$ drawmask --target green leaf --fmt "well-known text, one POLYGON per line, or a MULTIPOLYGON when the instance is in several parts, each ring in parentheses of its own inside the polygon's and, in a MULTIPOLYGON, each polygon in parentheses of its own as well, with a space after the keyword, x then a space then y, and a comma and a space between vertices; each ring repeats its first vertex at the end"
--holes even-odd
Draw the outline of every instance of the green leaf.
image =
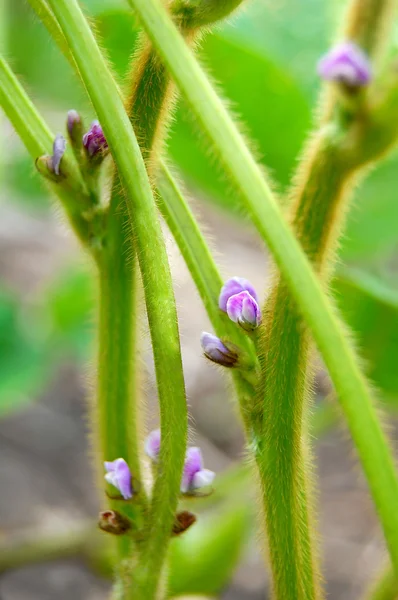
POLYGON ((200 516, 197 523, 192 526, 188 531, 172 541, 169 553, 169 596, 176 596, 187 594, 205 594, 209 595, 218 593, 226 586, 239 560, 245 543, 251 530, 252 510, 249 502, 226 510, 222 514, 218 513, 210 516, 200 516))
MULTIPOLYGON (((305 134, 309 127, 311 118, 309 107, 305 97, 291 78, 271 61, 235 42, 224 39, 218 35, 210 35, 205 41, 202 52, 204 62, 208 65, 216 80, 221 82, 220 88, 242 118, 245 130, 258 148, 258 152, 278 183, 286 187, 305 134)), ((214 197, 226 208, 237 210, 240 205, 232 193, 225 193, 225 181, 221 180, 215 167, 204 146, 198 148, 197 137, 186 106, 184 102, 178 112, 169 145, 170 154, 192 181, 214 197)))
POLYGON ((32 401, 44 383, 49 373, 49 362, 47 358, 45 340, 42 336, 39 328, 31 325, 37 323, 35 315, 30 312, 23 314, 18 299, 3 290, 0 290, 0 417, 22 407, 32 401))
POLYGON ((334 284, 336 298, 343 315, 350 327, 354 330, 360 351, 365 359, 365 363, 370 377, 385 393, 398 396, 398 373, 397 366, 398 344, 398 290, 391 289, 379 279, 363 271, 351 269, 341 273, 334 284))
POLYGON ((91 328, 91 316, 94 311, 94 297, 92 280, 87 271, 73 269, 68 272, 64 272, 60 278, 48 289, 45 311, 50 322, 52 337, 62 349, 63 353, 67 350, 77 357, 86 358, 90 341, 92 337, 91 328))
MULTIPOLYGON (((316 73, 316 65, 319 58, 326 50, 330 42, 330 31, 335 17, 334 10, 318 0, 286 0, 277 3, 273 0, 254 0, 238 13, 238 16, 222 29, 222 35, 226 38, 237 41, 248 49, 251 48, 282 67, 285 72, 295 79, 300 88, 305 91, 309 98, 313 98, 319 85, 316 73)), ((291 113, 295 114, 293 104, 291 113)))
POLYGON ((344 237, 341 253, 345 260, 365 260, 374 264, 380 263, 393 250, 397 248, 398 214, 397 190, 398 184, 398 154, 396 153, 377 167, 357 190, 355 196, 355 205, 349 216, 346 233, 344 237))

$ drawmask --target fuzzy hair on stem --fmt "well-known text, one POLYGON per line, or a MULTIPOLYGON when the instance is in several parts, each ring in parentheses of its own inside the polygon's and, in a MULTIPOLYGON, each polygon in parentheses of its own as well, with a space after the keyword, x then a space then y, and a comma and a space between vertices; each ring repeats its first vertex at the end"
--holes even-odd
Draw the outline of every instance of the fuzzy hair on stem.
MULTIPOLYGON (((384 530, 391 554, 398 565, 398 519, 388 508, 398 495, 398 482, 391 453, 376 414, 369 391, 350 345, 330 303, 323 291, 305 255, 283 219, 270 189, 246 147, 239 133, 200 67, 196 62, 159 1, 128 0, 137 11, 145 28, 168 66, 189 104, 216 147, 223 162, 241 194, 254 223, 269 246, 305 320, 310 327, 330 373, 360 456, 384 530)), ((266 466, 267 452, 258 452, 258 459, 266 466)), ((297 587, 301 588, 301 582, 297 578, 297 587)))

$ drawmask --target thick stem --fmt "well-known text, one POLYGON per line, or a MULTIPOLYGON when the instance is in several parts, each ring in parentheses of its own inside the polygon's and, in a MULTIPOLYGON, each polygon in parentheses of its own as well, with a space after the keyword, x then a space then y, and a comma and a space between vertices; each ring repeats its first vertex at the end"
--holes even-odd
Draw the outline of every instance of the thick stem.
POLYGON ((51 0, 49 3, 66 37, 101 123, 119 172, 126 195, 126 201, 131 220, 143 282, 154 356, 160 406, 162 443, 160 457, 160 475, 156 479, 149 522, 148 539, 143 550, 145 570, 142 574, 142 584, 135 597, 154 598, 158 584, 158 574, 166 553, 178 500, 181 477, 185 453, 187 430, 187 414, 176 311, 168 262, 151 188, 139 147, 115 83, 76 0, 51 0))
MULTIPOLYGON (((275 574, 286 572, 287 565, 282 556, 301 538, 300 545, 304 552, 310 552, 311 546, 308 505, 308 487, 305 476, 305 454, 303 447, 312 379, 310 361, 311 340, 309 332, 303 325, 299 309, 289 293, 288 284, 278 278, 265 310, 267 317, 264 324, 261 348, 262 382, 259 395, 263 399, 264 429, 266 452, 269 456, 264 473, 264 493, 270 546, 274 547, 277 539, 281 552, 273 556, 275 574), (274 464, 278 464, 279 482, 277 487, 272 474, 274 464), (289 519, 293 525, 290 529, 285 525, 289 519)), ((333 259, 335 243, 342 228, 344 210, 353 173, 362 163, 354 158, 361 153, 359 144, 348 144, 350 151, 345 153, 346 140, 354 139, 361 128, 366 136, 366 123, 361 122, 362 114, 356 123, 351 121, 351 132, 338 129, 338 120, 324 125, 304 156, 296 178, 297 184, 292 193, 291 217, 295 231, 307 255, 326 284, 333 259)), ((370 2, 361 3, 361 16, 357 15, 358 6, 352 8, 348 37, 352 36, 369 51, 375 48, 374 25, 380 24, 390 10, 390 3, 370 2), (367 17, 373 16, 373 20, 362 19, 363 14, 367 17)), ((278 579, 276 575, 277 597, 284 598, 287 592, 283 585, 292 582, 292 575, 278 579)), ((296 576, 297 581, 309 571, 299 566, 296 576)), ((292 553, 290 563, 292 572, 297 564, 292 553)))
MULTIPOLYGON (((398 497, 398 484, 391 452, 384 436, 364 378, 357 365, 355 356, 335 316, 334 311, 315 276, 305 255, 283 219, 270 189, 244 143, 242 138, 204 74, 170 20, 159 0, 128 0, 136 9, 147 31, 169 68, 191 107, 212 140, 232 179, 235 183, 250 214, 262 237, 266 240, 297 303, 301 313, 310 327, 327 365, 362 461, 382 523, 391 554, 398 567, 398 517, 389 510, 398 497)), ((267 461, 265 452, 262 460, 267 461)))
MULTIPOLYGON (((137 277, 129 224, 124 198, 121 191, 112 197, 107 220, 106 236, 99 266, 100 313, 99 320, 98 404, 96 408, 99 424, 99 437, 101 448, 101 461, 106 460, 111 461, 119 457, 125 458, 139 487, 141 503, 146 504, 145 489, 142 483, 140 457, 141 441, 138 434, 138 371, 137 364, 139 360, 136 347, 136 289, 137 277)), ((112 492, 112 487, 107 491, 112 492)))

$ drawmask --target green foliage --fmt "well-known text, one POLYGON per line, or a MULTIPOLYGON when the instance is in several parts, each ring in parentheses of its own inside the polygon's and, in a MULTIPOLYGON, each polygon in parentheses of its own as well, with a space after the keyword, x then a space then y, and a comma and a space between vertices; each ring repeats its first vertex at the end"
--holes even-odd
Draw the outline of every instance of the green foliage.
POLYGON ((48 363, 48 356, 45 335, 38 325, 34 307, 27 307, 24 312, 17 298, 4 290, 0 290, 0 417, 14 410, 20 409, 32 400, 41 389, 46 381, 51 370, 52 365, 48 363))
POLYGON ((334 286, 337 300, 345 319, 355 333, 360 352, 365 359, 366 369, 370 377, 383 392, 386 396, 395 397, 398 402, 398 374, 396 361, 398 353, 398 289, 392 289, 380 279, 365 272, 353 269, 349 269, 343 272, 337 279, 334 286))
POLYGON ((243 549, 251 530, 252 511, 249 503, 225 508, 221 516, 217 513, 209 516, 199 516, 197 523, 185 533, 171 542, 169 554, 169 569, 168 588, 170 597, 191 594, 203 594, 208 595, 219 594, 228 582, 241 556, 243 549))

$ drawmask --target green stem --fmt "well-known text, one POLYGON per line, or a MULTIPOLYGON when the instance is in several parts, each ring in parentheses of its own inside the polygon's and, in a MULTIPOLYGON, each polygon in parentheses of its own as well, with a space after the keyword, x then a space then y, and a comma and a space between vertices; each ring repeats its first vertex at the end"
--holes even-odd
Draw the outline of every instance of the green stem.
POLYGON ((243 139, 196 61, 158 0, 129 0, 130 4, 136 9, 148 33, 194 112, 213 141, 226 168, 241 194, 249 213, 263 238, 267 242, 304 318, 310 327, 330 373, 362 462, 382 524, 386 538, 394 563, 398 568, 398 515, 390 512, 390 507, 398 500, 398 484, 391 452, 382 430, 367 386, 350 345, 345 336, 332 307, 313 271, 309 262, 284 219, 270 189, 244 143, 243 139))
MULTIPOLYGON (((303 326, 300 312, 290 295, 287 284, 282 280, 277 282, 264 311, 267 316, 264 326, 262 344, 262 383, 259 394, 263 401, 265 439, 269 462, 264 473, 264 496, 266 501, 268 529, 271 547, 278 541, 284 548, 276 559, 274 571, 286 573, 287 562, 282 558, 295 541, 309 554, 312 540, 307 533, 309 521, 303 440, 305 433, 305 420, 309 402, 312 374, 309 366, 311 345, 310 333, 303 326), (271 477, 275 463, 279 472, 278 487, 271 477), (292 528, 286 527, 287 514, 291 515, 292 528), (280 511, 276 513, 275 506, 280 506, 280 511), (275 452, 275 443, 280 444, 275 452)), ((328 278, 336 240, 341 229, 344 206, 348 196, 347 191, 354 172, 361 164, 362 147, 375 146, 369 127, 369 116, 364 117, 362 105, 362 113, 350 115, 348 130, 339 129, 342 113, 337 110, 334 121, 323 126, 313 141, 299 168, 296 178, 298 185, 293 189, 292 218, 294 228, 309 258, 325 282, 328 278), (364 137, 369 139, 364 145, 364 137)), ((360 5, 368 17, 370 4, 375 21, 363 21, 370 30, 385 16, 387 3, 378 2, 378 6, 371 0, 360 5)), ((298 565, 297 579, 309 572, 298 565)), ((362 41, 366 36, 358 25, 355 32, 362 41)), ((294 555, 290 554, 292 571, 296 563, 294 555)), ((282 589, 279 597, 285 597, 286 591, 282 589)), ((328 118, 334 115, 329 106, 328 118)), ((375 46, 365 45, 369 52, 375 46)), ((285 579, 291 582, 291 575, 285 579)))
POLYGON ((151 598, 155 596, 160 568, 164 560, 177 504, 185 453, 187 430, 187 414, 176 311, 168 262, 152 192, 141 153, 116 85, 76 0, 51 0, 49 4, 55 15, 68 42, 100 121, 114 158, 126 193, 126 202, 134 228, 133 232, 143 281, 154 356, 160 407, 162 440, 159 475, 155 480, 150 518, 149 536, 143 551, 143 563, 145 567, 136 597, 151 598))
MULTIPOLYGON (((107 224, 104 248, 99 265, 100 295, 98 390, 98 406, 99 434, 102 446, 102 460, 113 460, 121 456, 127 461, 136 480, 141 483, 141 473, 137 418, 137 369, 132 367, 138 360, 136 353, 136 286, 137 274, 134 268, 135 263, 132 246, 130 242, 128 216, 125 211, 124 196, 120 193, 112 198, 107 218, 107 224)), ((144 488, 141 493, 145 496, 144 488)))
MULTIPOLYGON (((218 300, 223 281, 199 227, 175 180, 166 166, 162 163, 156 178, 159 195, 158 205, 176 242, 192 276, 210 320, 218 336, 233 343, 241 350, 249 369, 256 369, 257 361, 254 347, 251 341, 218 307, 218 300)), ((248 436, 248 443, 252 441, 252 408, 254 393, 253 387, 245 377, 245 368, 232 370, 235 385, 240 405, 243 420, 248 436)))

